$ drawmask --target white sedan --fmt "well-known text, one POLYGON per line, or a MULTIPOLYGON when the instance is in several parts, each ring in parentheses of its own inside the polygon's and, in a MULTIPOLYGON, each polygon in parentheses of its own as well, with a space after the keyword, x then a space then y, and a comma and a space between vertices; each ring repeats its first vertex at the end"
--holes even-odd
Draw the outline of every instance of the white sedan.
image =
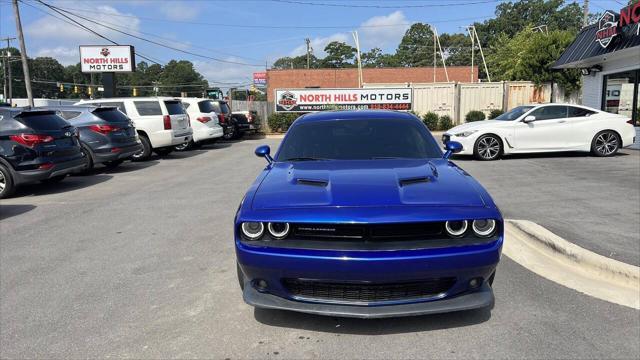
POLYGON ((494 160, 506 154, 572 151, 583 151, 590 152, 597 156, 614 156, 620 148, 632 145, 635 139, 635 130, 630 119, 624 116, 605 112, 584 106, 560 104, 533 105, 519 106, 491 120, 463 124, 446 131, 442 138, 443 143, 454 141, 463 144, 463 150, 457 154, 473 155, 480 160, 494 160))

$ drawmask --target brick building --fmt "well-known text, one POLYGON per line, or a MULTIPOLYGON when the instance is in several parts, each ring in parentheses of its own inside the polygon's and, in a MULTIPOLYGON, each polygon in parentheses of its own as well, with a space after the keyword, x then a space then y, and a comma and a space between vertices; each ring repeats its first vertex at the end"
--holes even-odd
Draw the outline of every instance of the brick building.
MULTIPOLYGON (((275 89, 320 87, 321 88, 358 88, 358 72, 357 68, 346 68, 341 69, 299 69, 267 70, 267 91, 268 101, 273 101, 275 89)), ((410 68, 363 68, 363 83, 429 83, 434 81, 434 69, 430 67, 414 67, 410 68)), ((467 66, 447 67, 450 82, 471 82, 471 68, 467 66)), ((436 82, 446 82, 445 70, 439 66, 436 70, 436 82)), ((476 65, 473 72, 473 82, 477 81, 478 68, 476 65)))

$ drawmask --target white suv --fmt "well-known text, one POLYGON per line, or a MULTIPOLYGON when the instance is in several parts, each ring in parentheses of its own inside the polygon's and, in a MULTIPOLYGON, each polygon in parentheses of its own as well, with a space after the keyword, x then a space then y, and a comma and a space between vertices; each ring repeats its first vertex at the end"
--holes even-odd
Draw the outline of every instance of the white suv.
POLYGON ((199 145, 203 143, 213 142, 222 137, 224 133, 223 129, 219 124, 218 114, 215 111, 210 99, 190 97, 191 98, 180 98, 189 116, 192 120, 191 125, 193 129, 193 138, 191 142, 176 146, 176 150, 185 150, 199 145))
POLYGON ((108 98, 93 100, 83 100, 76 104, 98 104, 117 107, 132 119, 143 147, 142 151, 132 156, 134 160, 147 160, 153 151, 162 156, 169 154, 176 145, 191 142, 193 132, 190 124, 190 120, 180 100, 172 97, 137 97, 135 98, 108 98))

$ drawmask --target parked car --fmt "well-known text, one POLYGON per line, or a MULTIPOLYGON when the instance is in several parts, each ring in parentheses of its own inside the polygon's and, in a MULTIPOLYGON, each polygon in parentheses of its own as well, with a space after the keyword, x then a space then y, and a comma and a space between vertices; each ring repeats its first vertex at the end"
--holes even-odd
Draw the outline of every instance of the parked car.
POLYGON ((174 150, 174 146, 190 142, 192 138, 192 131, 189 118, 180 100, 172 97, 137 97, 135 98, 109 98, 94 100, 84 100, 76 104, 99 104, 103 106, 114 106, 127 115, 133 122, 142 145, 142 150, 132 156, 134 160, 147 160, 151 155, 152 151, 161 156, 167 155, 174 150))
POLYGON ((85 156, 79 143, 77 130, 53 111, 27 108, 14 108, 0 107, 0 198, 5 198, 11 195, 17 186, 27 183, 40 181, 47 182, 58 182, 64 179, 69 173, 82 169, 85 165, 85 156))
POLYGON ((490 196, 475 179, 446 158, 461 148, 459 143, 449 142, 444 155, 436 140, 418 118, 411 114, 388 111, 332 111, 304 115, 294 122, 273 159, 268 146, 257 147, 256 155, 266 158, 268 164, 245 195, 235 216, 234 229, 238 277, 244 300, 255 307, 290 310, 325 315, 369 318, 425 314, 490 307, 494 301, 492 286, 504 238, 503 217, 490 196))
POLYGON ((621 115, 613 114, 584 106, 561 104, 536 104, 516 107, 492 120, 468 123, 457 126, 445 132, 442 137, 442 142, 457 141, 463 145, 463 150, 458 154, 473 155, 480 160, 494 160, 504 155, 512 154, 569 151, 581 151, 590 152, 596 156, 614 156, 620 148, 633 145, 635 136, 635 131, 630 118, 621 115))
POLYGON ((115 167, 142 150, 142 146, 138 138, 135 127, 129 118, 115 107, 92 105, 76 105, 68 106, 41 107, 42 109, 55 111, 66 120, 78 129, 80 143, 86 156, 86 162, 85 171, 91 170, 96 164, 103 164, 108 167, 115 167))
POLYGON ((181 101, 189 116, 192 120, 191 125, 193 129, 193 137, 191 142, 176 146, 176 150, 185 150, 204 143, 216 141, 223 136, 224 132, 223 128, 219 124, 219 118, 210 99, 191 97, 193 98, 180 98, 181 101))
POLYGON ((235 111, 231 113, 236 123, 237 133, 238 133, 237 137, 241 137, 248 132, 253 133, 257 133, 261 127, 261 123, 257 113, 257 111, 235 111))
POLYGON ((209 100, 213 110, 218 114, 219 120, 219 124, 223 127, 224 133, 223 138, 227 140, 233 139, 237 138, 237 130, 234 118, 233 120, 231 109, 226 101, 222 100, 209 100))

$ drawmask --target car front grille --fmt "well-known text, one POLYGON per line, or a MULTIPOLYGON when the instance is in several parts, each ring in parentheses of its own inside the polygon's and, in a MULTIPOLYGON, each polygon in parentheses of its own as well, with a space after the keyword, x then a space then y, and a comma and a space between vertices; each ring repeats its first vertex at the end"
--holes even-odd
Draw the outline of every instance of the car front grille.
POLYGON ((339 283, 323 282, 311 280, 295 279, 284 279, 283 283, 288 292, 294 297, 303 299, 344 303, 363 304, 384 302, 423 299, 432 297, 444 293, 450 289, 455 282, 455 278, 439 278, 415 282, 399 283, 372 284, 348 283, 339 283))
POLYGON ((429 223, 380 224, 367 225, 351 224, 293 224, 293 235, 298 238, 319 239, 357 239, 375 241, 383 240, 388 241, 432 238, 443 234, 443 223, 437 222, 429 223))

